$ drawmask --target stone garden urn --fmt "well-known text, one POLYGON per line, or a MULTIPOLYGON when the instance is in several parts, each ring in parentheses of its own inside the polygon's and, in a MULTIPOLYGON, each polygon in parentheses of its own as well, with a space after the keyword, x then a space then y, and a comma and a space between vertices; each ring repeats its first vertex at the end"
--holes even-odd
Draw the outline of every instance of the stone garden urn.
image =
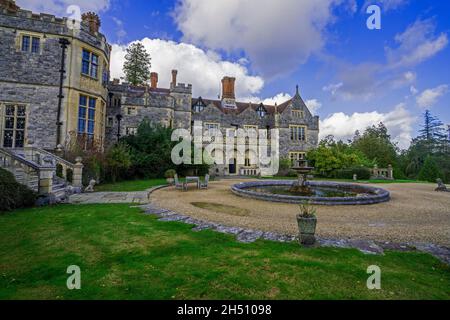
POLYGON ((316 240, 315 235, 317 222, 317 218, 315 217, 305 217, 301 215, 297 215, 297 221, 299 229, 299 241, 301 245, 311 245, 315 244, 316 240))
POLYGON ((316 240, 315 236, 317 223, 316 210, 314 207, 307 203, 300 205, 301 213, 297 215, 297 220, 299 231, 299 241, 301 245, 311 245, 315 244, 316 240))

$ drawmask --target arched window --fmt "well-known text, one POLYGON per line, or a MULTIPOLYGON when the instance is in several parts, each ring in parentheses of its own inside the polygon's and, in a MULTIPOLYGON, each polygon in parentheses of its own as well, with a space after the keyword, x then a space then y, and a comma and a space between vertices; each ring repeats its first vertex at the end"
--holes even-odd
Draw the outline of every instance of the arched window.
POLYGON ((267 111, 262 103, 261 103, 257 109, 256 111, 257 113, 261 118, 266 116, 267 112, 267 111))

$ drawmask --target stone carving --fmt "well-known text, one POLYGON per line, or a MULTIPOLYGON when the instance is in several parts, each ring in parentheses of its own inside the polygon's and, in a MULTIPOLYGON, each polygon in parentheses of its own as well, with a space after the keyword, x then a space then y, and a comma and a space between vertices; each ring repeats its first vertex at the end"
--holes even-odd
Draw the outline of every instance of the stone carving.
POLYGON ((434 190, 437 192, 450 192, 450 191, 446 186, 441 179, 437 179, 437 181, 436 181, 438 185, 438 187, 434 190))
POLYGON ((96 180, 92 179, 93 180, 90 180, 88 187, 85 188, 85 192, 94 192, 94 187, 96 184, 96 180))

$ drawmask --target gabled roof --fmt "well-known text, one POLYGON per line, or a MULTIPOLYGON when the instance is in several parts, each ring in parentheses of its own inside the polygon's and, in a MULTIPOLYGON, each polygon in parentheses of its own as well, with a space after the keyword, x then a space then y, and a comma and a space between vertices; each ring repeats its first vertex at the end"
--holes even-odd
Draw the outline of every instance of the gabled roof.
POLYGON ((236 102, 236 109, 226 108, 222 107, 222 100, 218 100, 204 99, 200 97, 192 100, 192 106, 196 105, 200 98, 206 106, 211 105, 215 106, 218 109, 225 114, 241 114, 249 108, 252 108, 256 112, 258 108, 262 105, 265 109, 268 114, 275 114, 275 105, 265 105, 262 103, 257 104, 253 103, 245 102, 236 102))

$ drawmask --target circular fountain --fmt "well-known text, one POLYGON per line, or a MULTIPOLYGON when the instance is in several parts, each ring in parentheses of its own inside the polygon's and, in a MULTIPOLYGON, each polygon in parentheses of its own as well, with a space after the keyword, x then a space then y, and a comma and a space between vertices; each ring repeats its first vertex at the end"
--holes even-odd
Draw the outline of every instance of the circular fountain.
POLYGON ((298 204, 307 202, 318 205, 366 205, 386 202, 390 200, 390 193, 386 190, 365 185, 348 183, 321 181, 308 181, 308 175, 315 169, 308 166, 307 160, 301 160, 296 162, 293 168, 298 174, 298 179, 295 181, 283 180, 285 181, 275 181, 271 180, 247 182, 238 184, 232 186, 232 192, 239 196, 266 201, 290 203, 298 204))

